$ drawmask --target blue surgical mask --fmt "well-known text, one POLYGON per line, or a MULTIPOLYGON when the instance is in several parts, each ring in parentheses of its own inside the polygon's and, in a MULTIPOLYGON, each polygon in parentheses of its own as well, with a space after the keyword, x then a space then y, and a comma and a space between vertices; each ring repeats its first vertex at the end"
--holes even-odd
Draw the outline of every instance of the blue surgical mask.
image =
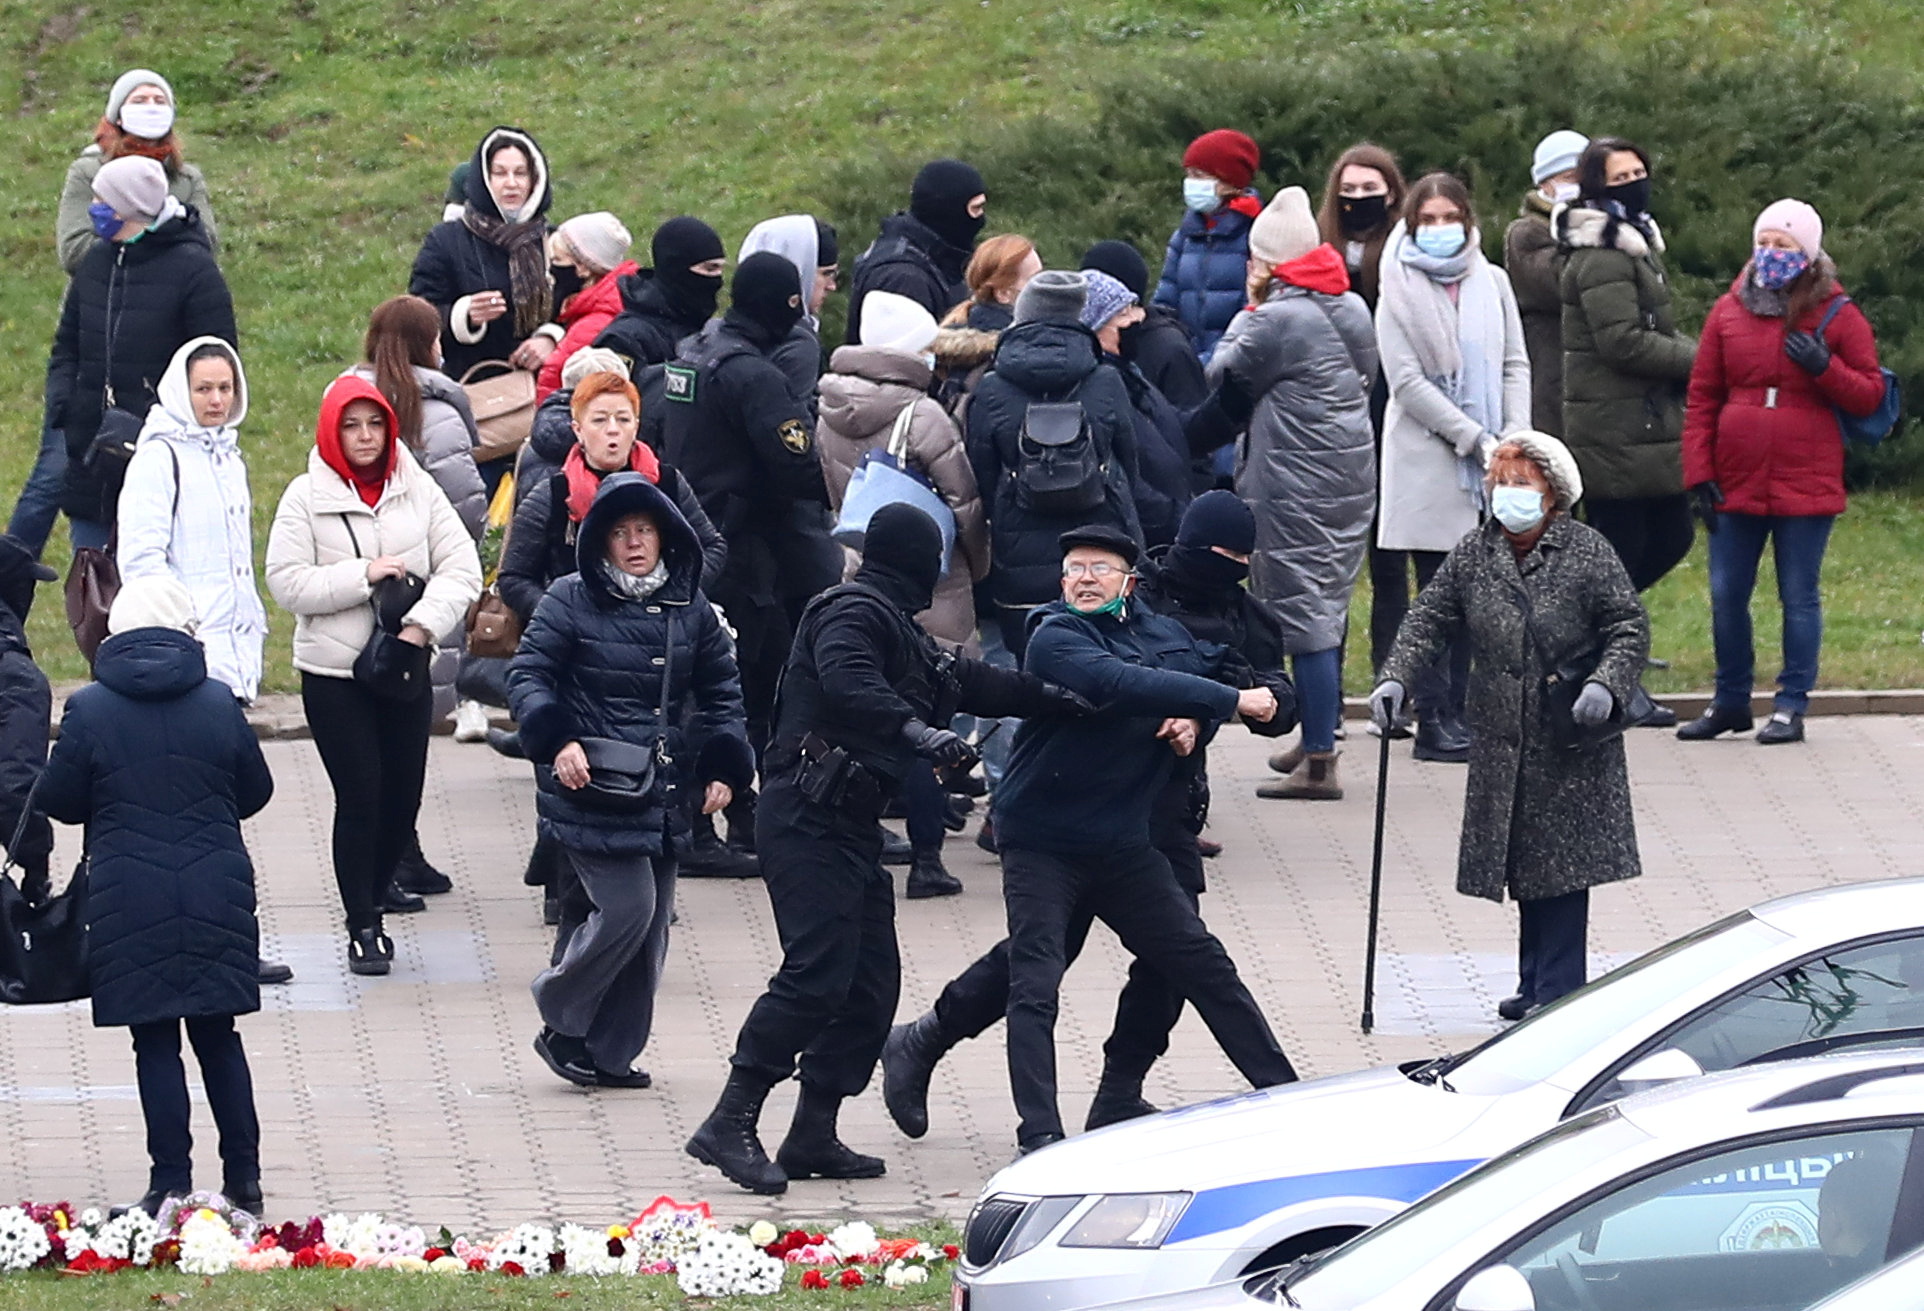
POLYGON ((1202 214, 1212 213, 1221 206, 1216 181, 1209 178, 1186 178, 1181 186, 1186 207, 1202 214))
POLYGON ((1753 251, 1753 268, 1755 280, 1760 287, 1774 291, 1783 289, 1803 274, 1810 266, 1810 257, 1800 250, 1791 251, 1759 246, 1753 251))
POLYGON ((87 208, 93 230, 100 239, 112 240, 124 225, 123 221, 111 206, 103 202, 95 201, 87 208))
POLYGON ((1451 258, 1463 250, 1467 237, 1465 226, 1459 222, 1418 227, 1411 238, 1422 253, 1433 258, 1444 259, 1451 258))
POLYGON ((1492 512, 1504 528, 1519 535, 1528 532, 1542 522, 1546 514, 1543 494, 1534 488, 1504 485, 1493 488, 1491 503, 1492 512))

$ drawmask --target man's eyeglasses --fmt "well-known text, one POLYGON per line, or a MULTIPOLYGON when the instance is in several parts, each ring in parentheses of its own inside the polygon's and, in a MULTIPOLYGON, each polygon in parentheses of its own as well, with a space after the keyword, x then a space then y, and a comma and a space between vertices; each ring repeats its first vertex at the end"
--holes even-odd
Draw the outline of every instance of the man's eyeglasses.
POLYGON ((1063 565, 1062 574, 1063 578, 1073 578, 1085 576, 1098 579, 1105 579, 1120 574, 1128 574, 1128 570, 1105 561, 1094 562, 1074 562, 1063 565))

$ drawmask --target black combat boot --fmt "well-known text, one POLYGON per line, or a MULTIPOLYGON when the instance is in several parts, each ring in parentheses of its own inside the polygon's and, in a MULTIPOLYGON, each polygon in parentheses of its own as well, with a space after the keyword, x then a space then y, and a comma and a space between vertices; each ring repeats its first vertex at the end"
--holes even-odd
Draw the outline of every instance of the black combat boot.
POLYGON ((1084 1125, 1087 1131, 1158 1113, 1158 1109, 1142 1097, 1142 1075, 1131 1076, 1111 1069, 1106 1063, 1084 1125))
POLYGON ((857 1153, 839 1140, 836 1123, 842 1097, 803 1083, 789 1132, 777 1152, 776 1165, 788 1178, 867 1179, 884 1176, 886 1163, 880 1158, 857 1153))
POLYGON ((892 1027, 881 1056, 884 1101, 891 1117, 904 1134, 912 1138, 924 1137, 928 1128, 927 1095, 933 1069, 953 1044, 944 1034, 936 1012, 931 1010, 915 1020, 892 1027))
POLYGON ((910 869, 907 876, 905 895, 908 899, 918 899, 958 895, 964 890, 963 884, 949 872, 943 864, 941 846, 914 849, 910 869))
POLYGON ((719 1170, 731 1181, 755 1194, 771 1195, 785 1193, 789 1177, 768 1157, 757 1133, 759 1116, 772 1084, 763 1077, 731 1066, 728 1080, 715 1107, 684 1147, 692 1157, 719 1170))

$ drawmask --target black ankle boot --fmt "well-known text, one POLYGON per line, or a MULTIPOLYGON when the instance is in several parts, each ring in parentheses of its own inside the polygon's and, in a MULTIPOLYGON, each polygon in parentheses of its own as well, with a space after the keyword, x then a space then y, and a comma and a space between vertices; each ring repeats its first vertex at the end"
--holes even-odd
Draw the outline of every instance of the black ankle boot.
POLYGON ((904 1134, 912 1138, 923 1137, 928 1129, 927 1094, 933 1070, 952 1045, 945 1035, 935 1011, 931 1010, 912 1022, 893 1026, 885 1043, 881 1058, 884 1100, 891 1117, 904 1134))
POLYGON ((1443 716, 1423 718, 1418 722, 1412 756, 1417 760, 1445 763, 1467 763, 1470 752, 1470 739, 1467 730, 1459 721, 1443 716))
POLYGON ((914 849, 910 870, 907 877, 905 894, 908 899, 917 899, 958 895, 964 890, 963 883, 947 871, 942 861, 940 846, 929 848, 914 849))
POLYGON ((1749 731, 1753 725, 1753 717, 1748 705, 1740 706, 1723 706, 1713 702, 1699 717, 1677 728, 1676 735, 1679 739, 1690 741, 1711 740, 1724 733, 1749 731))
POLYGON ((885 825, 878 824, 882 844, 878 861, 885 866, 903 866, 912 864, 915 858, 914 849, 908 840, 885 825))
POLYGON ((393 957, 393 944, 378 926, 349 930, 348 963, 350 971, 357 975, 383 976, 389 973, 393 957))
POLYGON ((402 892, 423 895, 436 895, 450 892, 453 886, 449 877, 429 863, 422 852, 417 835, 396 865, 395 884, 402 892))
POLYGON ((789 1178, 779 1166, 769 1160, 757 1132, 758 1119, 771 1085, 762 1077, 731 1067, 729 1078, 715 1107, 687 1143, 684 1150, 696 1159, 715 1168, 736 1184, 756 1194, 773 1195, 785 1192, 789 1178))
POLYGON ((885 1174, 885 1162, 880 1158, 857 1153, 839 1140, 836 1123, 842 1097, 802 1085, 791 1127, 776 1156, 776 1165, 791 1179, 819 1178, 844 1180, 877 1178, 885 1174))
POLYGON ((1085 1130, 1092 1130, 1157 1113, 1159 1109, 1142 1098, 1142 1076, 1131 1077, 1111 1070, 1105 1066, 1085 1122, 1085 1130))
POLYGON ((224 1183, 222 1191, 232 1205, 258 1219, 262 1217, 264 1199, 260 1183, 257 1179, 252 1181, 232 1181, 224 1183))

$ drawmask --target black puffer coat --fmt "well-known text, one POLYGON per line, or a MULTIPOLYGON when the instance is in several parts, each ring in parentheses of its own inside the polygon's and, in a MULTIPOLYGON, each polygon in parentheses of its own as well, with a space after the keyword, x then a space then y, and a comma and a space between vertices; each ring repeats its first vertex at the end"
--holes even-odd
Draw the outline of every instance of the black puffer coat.
POLYGON ((168 629, 146 628, 113 635, 99 649, 94 682, 67 700, 61 734, 48 762, 38 801, 61 822, 87 825, 92 870, 87 910, 94 1024, 103 1028, 198 1016, 235 1015, 259 1010, 258 933, 253 869, 239 823, 263 809, 274 786, 256 736, 227 686, 207 678, 202 650, 194 637, 168 629))
POLYGON ((1191 498, 1192 488, 1184 418, 1136 365, 1120 357, 1109 356, 1104 359, 1123 380, 1134 412, 1139 466, 1134 496, 1145 545, 1153 547, 1173 542, 1182 516, 1191 498))
POLYGON ((967 411, 967 447, 980 491, 989 507, 992 567, 988 589, 997 606, 1027 609, 1056 599, 1060 593, 1060 533, 1090 523, 1110 524, 1141 540, 1142 532, 1132 494, 1139 478, 1135 417, 1127 390, 1116 370, 1101 366, 1100 349, 1092 333, 1078 325, 1030 321, 1010 328, 998 340, 993 370, 977 385, 967 411), (1038 515, 1019 503, 1016 487, 1020 440, 1029 403, 1080 401, 1106 471, 1105 505, 1092 512, 1061 517, 1038 515))
MULTIPOLYGON (((21 810, 46 765, 53 696, 48 681, 33 659, 20 618, 10 606, 0 603, 0 842, 9 842, 19 823, 21 810)), ((24 829, 19 847, 9 853, 25 872, 37 876, 46 873, 52 846, 51 827, 38 804, 24 829)))
POLYGON ((964 273, 973 250, 955 246, 905 210, 883 220, 877 238, 854 263, 845 344, 860 344, 861 307, 871 291, 885 291, 902 295, 926 308, 939 322, 971 296, 964 273))
POLYGON ((537 809, 543 831, 571 849, 597 853, 658 855, 681 846, 708 781, 726 781, 738 794, 751 784, 754 772, 732 642, 697 583, 701 556, 693 533, 661 490, 636 473, 610 475, 584 520, 577 547, 579 571, 558 581, 539 604, 508 672, 508 695, 529 757, 539 763, 537 809), (556 783, 548 766, 562 746, 585 737, 612 738, 652 749, 656 745, 664 670, 671 681, 666 736, 667 768, 658 772, 658 806, 642 814, 616 815, 582 806, 556 783), (648 513, 659 527, 669 577, 650 597, 634 601, 614 590, 605 554, 612 523, 630 513, 648 513))
POLYGON ((667 286, 656 278, 653 269, 642 269, 619 278, 617 285, 622 297, 622 310, 595 339, 593 346, 610 349, 631 360, 631 373, 639 373, 646 365, 668 363, 676 358, 681 341, 700 332, 709 315, 701 308, 679 304, 667 286))
POLYGON ((68 461, 60 507, 72 517, 112 523, 119 490, 119 473, 93 470, 84 460, 96 435, 106 403, 109 321, 117 325, 111 348, 114 398, 118 407, 144 419, 156 400, 156 389, 175 352, 188 341, 205 334, 238 346, 233 303, 198 217, 191 209, 131 242, 96 241, 74 273, 53 344, 48 381, 49 415, 64 432, 68 461))

